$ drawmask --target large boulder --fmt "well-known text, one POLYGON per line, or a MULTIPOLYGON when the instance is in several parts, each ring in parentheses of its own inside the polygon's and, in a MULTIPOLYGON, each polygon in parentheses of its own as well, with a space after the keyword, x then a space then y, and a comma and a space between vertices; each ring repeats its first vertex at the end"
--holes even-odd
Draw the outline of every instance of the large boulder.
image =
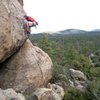
POLYGON ((17 1, 19 0, 0 0, 0 63, 4 61, 18 50, 18 48, 20 48, 23 44, 27 38, 28 37, 26 33, 25 35, 25 29, 24 31, 23 22, 24 24, 23 20, 19 20, 15 17, 18 16, 23 16, 25 14, 23 9, 19 2, 17 1))
POLYGON ((19 91, 23 93, 23 92, 25 93, 29 92, 28 93, 32 91, 37 87, 43 86, 46 85, 51 78, 52 76, 52 62, 48 55, 39 48, 35 46, 33 46, 31 42, 28 39, 25 43, 15 55, 14 55, 2 65, 2 69, 0 69, 0 87, 4 88, 8 88, 10 87, 16 90, 17 91, 19 91))

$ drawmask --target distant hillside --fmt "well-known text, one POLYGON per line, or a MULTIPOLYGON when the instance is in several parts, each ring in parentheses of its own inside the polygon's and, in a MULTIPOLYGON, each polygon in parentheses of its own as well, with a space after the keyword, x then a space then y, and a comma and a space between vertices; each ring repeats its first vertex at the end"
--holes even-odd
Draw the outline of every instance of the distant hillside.
MULTIPOLYGON (((56 32, 51 32, 53 33, 49 32, 44 32, 47 34, 49 35, 47 36, 59 36, 64 35, 77 34, 92 34, 90 35, 95 34, 100 34, 100 29, 96 29, 91 31, 87 31, 78 29, 68 29, 64 30, 56 32)), ((45 33, 40 33, 36 34, 31 34, 37 37, 38 38, 43 34, 45 33)))
POLYGON ((69 29, 61 31, 60 30, 59 34, 79 34, 86 33, 88 32, 83 30, 77 29, 69 29))

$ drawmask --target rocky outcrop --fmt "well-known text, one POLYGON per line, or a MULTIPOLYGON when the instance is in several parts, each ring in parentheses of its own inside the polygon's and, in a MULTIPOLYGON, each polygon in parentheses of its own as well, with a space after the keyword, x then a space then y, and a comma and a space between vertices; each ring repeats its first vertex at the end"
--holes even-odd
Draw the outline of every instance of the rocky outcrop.
POLYGON ((24 96, 22 94, 18 93, 17 93, 12 89, 11 88, 9 89, 4 90, 0 89, 0 100, 26 100, 24 96))
POLYGON ((34 90, 36 87, 45 86, 51 78, 52 68, 52 62, 48 55, 39 48, 35 46, 34 47, 28 39, 23 46, 22 46, 18 52, 2 65, 2 69, 0 71, 0 83, 1 81, 0 87, 5 88, 10 88, 8 87, 15 89, 17 91, 24 92, 24 93, 28 92, 28 93, 34 90))
POLYGON ((48 83, 47 87, 56 93, 63 99, 64 95, 64 90, 61 86, 54 84, 48 83))
POLYGON ((64 95, 65 93, 64 94, 64 90, 61 86, 54 84, 48 83, 46 88, 37 88, 34 92, 30 94, 31 95, 27 97, 27 100, 63 100, 64 95))
POLYGON ((9 57, 17 51, 23 44, 26 40, 28 36, 27 37, 27 33, 26 35, 25 32, 23 25, 24 22, 21 20, 19 20, 15 17, 18 16, 22 16, 24 15, 24 11, 22 7, 17 0, 0 0, 0 63, 3 62, 9 57))
POLYGON ((78 89, 83 92, 86 90, 87 85, 88 81, 86 77, 83 72, 82 72, 78 70, 71 69, 69 70, 70 74, 70 75, 72 79, 70 81, 71 84, 70 85, 78 89))
POLYGON ((56 93, 50 89, 46 88, 39 88, 34 92, 35 98, 38 98, 35 100, 62 100, 62 98, 56 93))

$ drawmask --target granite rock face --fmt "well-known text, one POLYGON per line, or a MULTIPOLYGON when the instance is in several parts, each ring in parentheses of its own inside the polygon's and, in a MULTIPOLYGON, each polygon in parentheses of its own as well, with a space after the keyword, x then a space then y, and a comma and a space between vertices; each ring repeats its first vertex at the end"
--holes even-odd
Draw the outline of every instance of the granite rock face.
POLYGON ((23 93, 24 92, 28 91, 28 92, 35 89, 36 88, 41 86, 45 86, 51 78, 52 76, 52 62, 49 56, 43 51, 39 48, 35 46, 33 46, 29 40, 27 40, 17 53, 14 55, 7 61, 2 65, 2 69, 0 71, 0 83, 1 81, 0 87, 5 88, 5 89, 10 87, 11 88, 16 89, 14 90, 19 91, 23 93))
POLYGON ((24 22, 23 20, 19 20, 15 17, 19 16, 23 16, 25 13, 22 6, 20 4, 17 0, 0 0, 0 63, 4 62, 4 61, 16 52, 23 44, 26 40, 28 36, 26 36, 28 35, 24 33, 26 33, 23 24, 24 26, 24 22))

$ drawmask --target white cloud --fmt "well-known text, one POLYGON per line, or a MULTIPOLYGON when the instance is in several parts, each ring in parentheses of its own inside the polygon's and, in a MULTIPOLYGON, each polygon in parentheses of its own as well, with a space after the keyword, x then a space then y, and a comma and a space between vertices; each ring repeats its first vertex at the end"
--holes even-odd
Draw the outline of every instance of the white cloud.
MULTIPOLYGON (((38 27, 37 31, 52 31, 66 29, 71 28, 75 28, 88 30, 92 29, 91 30, 96 28, 100 28, 100 15, 99 10, 100 8, 99 3, 100 5, 100 0, 24 0, 24 6, 25 10, 29 15, 34 17, 39 23, 39 29, 38 27)), ((35 28, 33 31, 36 32, 35 28)))

